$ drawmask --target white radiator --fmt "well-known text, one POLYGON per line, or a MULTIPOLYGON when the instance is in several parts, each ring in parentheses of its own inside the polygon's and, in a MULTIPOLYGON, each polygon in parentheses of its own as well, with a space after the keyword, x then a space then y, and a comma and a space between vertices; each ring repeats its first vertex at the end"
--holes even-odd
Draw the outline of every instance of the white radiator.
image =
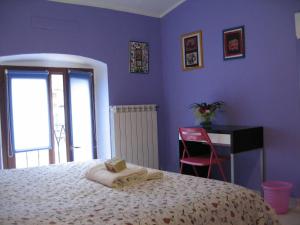
POLYGON ((157 127, 157 105, 119 105, 115 106, 110 106, 111 137, 112 149, 112 157, 116 156, 134 164, 152 168, 158 168, 158 150, 157 127))

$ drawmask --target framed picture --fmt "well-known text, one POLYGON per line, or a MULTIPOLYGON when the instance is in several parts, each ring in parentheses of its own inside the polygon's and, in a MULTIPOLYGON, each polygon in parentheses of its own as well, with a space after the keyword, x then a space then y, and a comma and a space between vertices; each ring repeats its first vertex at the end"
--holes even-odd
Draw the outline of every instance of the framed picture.
POLYGON ((232 28, 224 30, 223 31, 223 52, 224 60, 240 58, 245 57, 245 41, 244 30, 244 26, 239 26, 241 27, 232 28))
POLYGON ((203 66, 203 59, 202 38, 202 31, 199 31, 195 32, 182 35, 181 39, 182 51, 182 58, 183 70, 189 70, 193 69, 202 68, 203 66))
POLYGON ((130 73, 149 73, 149 44, 145 42, 130 41, 129 44, 130 59, 129 64, 129 69, 130 73))

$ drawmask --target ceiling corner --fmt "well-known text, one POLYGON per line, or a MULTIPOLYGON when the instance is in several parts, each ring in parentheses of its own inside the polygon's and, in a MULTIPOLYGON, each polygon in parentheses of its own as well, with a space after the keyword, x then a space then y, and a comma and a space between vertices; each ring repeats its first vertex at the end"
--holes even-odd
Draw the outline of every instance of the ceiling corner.
POLYGON ((159 17, 160 18, 162 18, 172 11, 180 5, 186 1, 187 0, 180 0, 180 1, 173 5, 162 13, 159 17))

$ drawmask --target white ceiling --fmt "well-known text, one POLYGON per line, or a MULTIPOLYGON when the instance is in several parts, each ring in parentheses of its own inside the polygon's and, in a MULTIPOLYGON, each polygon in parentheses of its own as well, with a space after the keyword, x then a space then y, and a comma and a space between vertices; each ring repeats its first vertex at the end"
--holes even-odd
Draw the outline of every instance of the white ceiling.
POLYGON ((110 9, 114 10, 127 12, 132 13, 148 16, 160 18, 162 17, 174 9, 186 0, 48 0, 51 1, 65 3, 81 5, 110 9))

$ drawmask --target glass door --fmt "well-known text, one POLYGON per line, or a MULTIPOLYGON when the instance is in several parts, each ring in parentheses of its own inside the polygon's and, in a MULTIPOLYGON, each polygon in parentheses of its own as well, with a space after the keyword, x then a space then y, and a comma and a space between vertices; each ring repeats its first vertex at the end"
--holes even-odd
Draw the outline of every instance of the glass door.
POLYGON ((51 74, 51 89, 52 103, 53 125, 54 145, 55 157, 55 163, 64 163, 68 161, 67 140, 66 125, 65 118, 66 112, 65 114, 66 109, 65 98, 64 77, 63 73, 58 73, 57 71, 51 74))
POLYGON ((22 68, 19 70, 14 68, 6 71, 5 79, 0 79, 1 90, 0 95, 5 97, 1 108, 2 140, 2 156, 4 164, 4 168, 24 168, 45 165, 52 163, 64 163, 70 161, 85 161, 97 157, 96 142, 93 75, 92 70, 75 70, 69 71, 63 68, 47 68, 43 71, 39 69, 31 68, 22 68))
POLYGON ((44 165, 48 165, 51 160, 51 155, 49 155, 52 150, 51 118, 50 113, 50 102, 48 84, 49 75, 47 71, 23 71, 11 70, 7 72, 7 86, 8 93, 7 97, 8 105, 8 114, 7 112, 8 123, 9 141, 8 156, 15 159, 15 167, 18 168, 30 167, 44 165))
POLYGON ((69 115, 70 123, 70 147, 71 159, 74 161, 85 161, 91 159, 96 158, 95 130, 94 108, 93 89, 93 75, 91 72, 79 71, 69 71, 69 103, 70 117, 69 115))

